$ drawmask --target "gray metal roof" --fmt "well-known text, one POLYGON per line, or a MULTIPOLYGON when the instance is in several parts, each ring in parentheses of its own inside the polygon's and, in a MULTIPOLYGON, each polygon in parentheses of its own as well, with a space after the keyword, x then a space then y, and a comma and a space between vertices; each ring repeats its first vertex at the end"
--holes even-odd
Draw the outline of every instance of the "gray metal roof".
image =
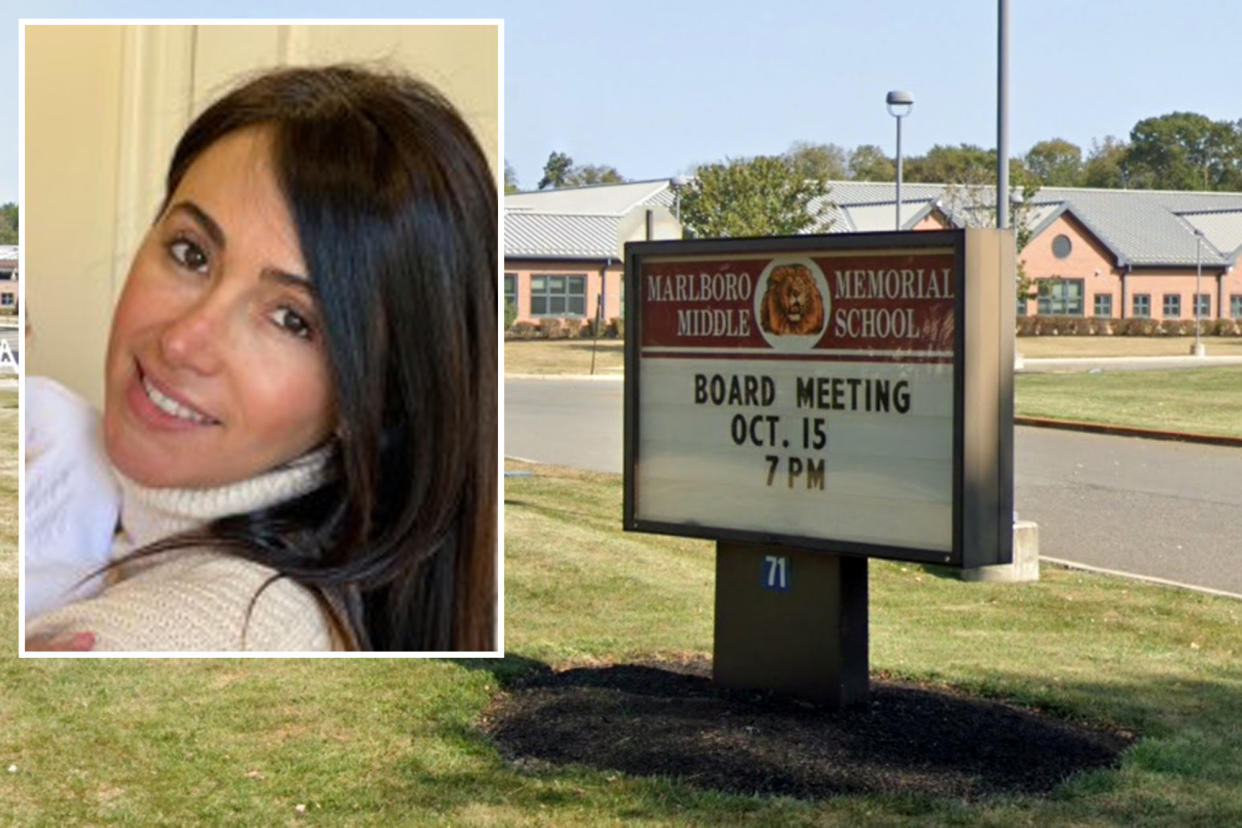
POLYGON ((1217 250, 1235 259, 1242 250, 1242 209, 1206 212, 1192 212, 1182 213, 1181 217, 1193 227, 1199 229, 1203 234, 1206 242, 1210 244, 1217 250))
POLYGON ((504 253, 506 257, 549 258, 593 258, 618 257, 618 233, 623 216, 617 215, 577 214, 517 211, 507 210, 504 219, 504 253))
POLYGON ((505 211, 533 211, 555 213, 603 214, 622 215, 639 206, 671 206, 673 199, 669 179, 658 179, 628 183, 522 192, 505 195, 505 211))
MULTIPOLYGON (((1231 265, 1242 255, 1242 193, 1127 190, 1045 187, 1037 191, 1026 208, 1016 207, 1011 214, 1016 219, 1023 216, 1037 234, 1066 212, 1072 215, 1112 253, 1120 266, 1194 266, 1197 257, 1196 228, 1203 232, 1202 263, 1209 266, 1231 265)), ((621 218, 635 208, 647 206, 671 207, 675 197, 667 178, 650 181, 513 194, 505 197, 506 256, 597 257, 616 254, 621 218)), ((835 181, 825 201, 810 205, 824 216, 816 232, 847 232, 891 229, 894 216, 894 183, 888 182, 835 181)), ((968 188, 926 183, 902 183, 903 227, 910 228, 934 209, 959 226, 990 223, 995 189, 989 186, 968 188)))
MULTIPOLYGON (((1202 229, 1209 244, 1203 245, 1202 262, 1208 265, 1233 264, 1242 249, 1242 193, 1127 190, 1046 187, 1035 192, 1026 215, 1037 234, 1063 213, 1069 212, 1104 244, 1123 266, 1187 266, 1196 264, 1195 226, 1202 229)), ((940 184, 902 183, 903 226, 908 227, 922 215, 912 201, 935 205, 953 222, 960 225, 980 223, 994 205, 994 187, 952 188, 940 184)), ((833 182, 829 196, 853 221, 837 223, 830 229, 843 232, 853 229, 887 229, 891 226, 895 188, 892 182, 833 182)), ((1010 215, 1023 213, 1020 207, 1010 215)))

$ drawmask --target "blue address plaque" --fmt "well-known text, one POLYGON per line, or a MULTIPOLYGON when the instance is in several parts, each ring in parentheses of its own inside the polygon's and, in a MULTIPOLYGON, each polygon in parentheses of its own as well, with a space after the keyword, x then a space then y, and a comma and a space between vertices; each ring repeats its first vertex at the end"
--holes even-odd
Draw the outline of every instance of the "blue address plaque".
POLYGON ((761 585, 763 589, 777 591, 788 591, 790 587, 790 560, 789 556, 765 555, 762 560, 761 573, 761 585))

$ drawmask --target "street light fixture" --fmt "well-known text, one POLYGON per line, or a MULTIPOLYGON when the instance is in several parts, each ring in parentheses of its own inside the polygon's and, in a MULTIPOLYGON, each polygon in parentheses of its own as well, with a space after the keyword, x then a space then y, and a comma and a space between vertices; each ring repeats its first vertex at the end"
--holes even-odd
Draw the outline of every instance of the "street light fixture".
POLYGON ((903 90, 892 90, 887 93, 886 102, 888 111, 896 120, 896 230, 901 231, 901 208, 902 164, 901 141, 901 119, 909 114, 915 101, 911 92, 903 90))
POLYGON ((676 220, 680 227, 680 203, 682 190, 689 182, 689 177, 678 175, 670 179, 670 184, 674 194, 674 211, 676 220))

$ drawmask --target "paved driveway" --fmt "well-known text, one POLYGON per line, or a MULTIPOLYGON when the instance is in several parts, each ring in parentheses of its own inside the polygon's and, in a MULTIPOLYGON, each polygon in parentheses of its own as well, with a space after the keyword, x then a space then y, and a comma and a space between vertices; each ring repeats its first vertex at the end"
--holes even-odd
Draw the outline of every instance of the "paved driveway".
MULTIPOLYGON (((1020 517, 1039 523, 1043 556, 1230 592, 1242 596, 1242 449, 1148 440, 1025 427, 1015 429, 1015 505, 1020 517)), ((505 381, 505 455, 619 474, 622 462, 622 385, 621 381, 568 379, 545 380, 509 379, 505 381)))

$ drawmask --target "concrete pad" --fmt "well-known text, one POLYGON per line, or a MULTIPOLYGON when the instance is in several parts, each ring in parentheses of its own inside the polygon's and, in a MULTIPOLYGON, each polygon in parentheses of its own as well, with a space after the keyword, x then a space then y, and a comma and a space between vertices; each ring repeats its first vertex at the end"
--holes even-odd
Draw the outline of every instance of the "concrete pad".
POLYGON ((1038 526, 1034 521, 1021 521, 1014 522, 1013 562, 1009 564, 994 565, 961 570, 961 577, 963 581, 1014 583, 1039 581, 1039 559, 1038 526))

